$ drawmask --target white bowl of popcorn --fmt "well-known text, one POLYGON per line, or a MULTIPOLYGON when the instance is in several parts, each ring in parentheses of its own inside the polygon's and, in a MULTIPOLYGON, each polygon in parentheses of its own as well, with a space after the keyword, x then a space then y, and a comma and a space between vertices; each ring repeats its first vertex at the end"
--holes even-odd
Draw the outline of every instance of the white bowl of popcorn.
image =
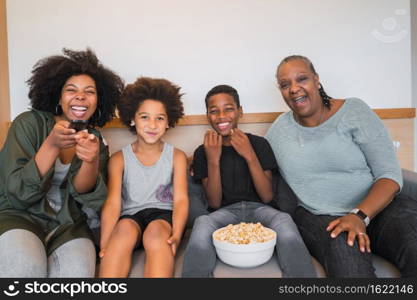
POLYGON ((276 233, 272 229, 265 227, 259 223, 243 223, 234 225, 230 224, 215 231, 212 236, 213 242, 218 256, 221 261, 232 266, 246 268, 255 267, 267 262, 273 254, 276 242, 276 233))

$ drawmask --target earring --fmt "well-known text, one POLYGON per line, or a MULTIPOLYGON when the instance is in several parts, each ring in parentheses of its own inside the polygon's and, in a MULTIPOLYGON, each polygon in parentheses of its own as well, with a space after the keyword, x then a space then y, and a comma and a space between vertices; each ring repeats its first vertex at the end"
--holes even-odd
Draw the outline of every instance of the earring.
POLYGON ((56 115, 59 115, 59 111, 62 111, 62 108, 59 108, 62 106, 58 103, 56 106, 56 110, 55 108, 56 115))
POLYGON ((98 108, 98 118, 100 121, 102 114, 100 108, 98 108))
POLYGON ((130 126, 133 126, 131 127, 135 126, 135 124, 134 120, 131 120, 130 126))

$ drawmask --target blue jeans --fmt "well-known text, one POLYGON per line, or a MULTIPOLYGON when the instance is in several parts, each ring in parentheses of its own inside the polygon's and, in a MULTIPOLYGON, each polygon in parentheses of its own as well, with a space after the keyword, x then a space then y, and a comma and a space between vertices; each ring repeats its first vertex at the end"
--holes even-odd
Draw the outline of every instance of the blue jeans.
POLYGON ((184 277, 212 277, 216 262, 216 252, 212 240, 212 233, 216 230, 229 224, 236 224, 242 222, 259 222, 265 226, 275 230, 277 234, 277 239, 276 250, 279 264, 282 271, 283 277, 317 277, 315 269, 312 263, 312 259, 301 237, 295 224, 290 216, 267 205, 256 202, 246 202, 242 201, 219 209, 212 213, 198 217, 195 221, 191 235, 187 246, 185 252, 182 275, 184 277))
MULTIPOLYGON (((370 238, 372 252, 381 256, 393 263, 400 271, 403 277, 417 277, 417 201, 403 195, 399 195, 382 211, 373 219, 367 228, 367 233, 370 238)), ((295 213, 295 221, 306 244, 311 253, 322 265, 326 271, 328 277, 376 277, 370 254, 360 252, 356 240, 353 247, 347 244, 347 233, 345 232, 333 239, 325 229, 330 221, 335 220, 338 216, 320 215, 314 215, 302 207, 298 207, 295 213)))
POLYGON ((21 229, 13 229, 3 233, 0 237, 0 277, 17 278, 15 277, 43 278, 48 277, 52 278, 75 277, 87 278, 95 276, 96 253, 94 245, 90 239, 84 238, 79 238, 71 240, 63 244, 54 251, 47 257, 44 245, 40 239, 33 233, 29 231, 21 229))

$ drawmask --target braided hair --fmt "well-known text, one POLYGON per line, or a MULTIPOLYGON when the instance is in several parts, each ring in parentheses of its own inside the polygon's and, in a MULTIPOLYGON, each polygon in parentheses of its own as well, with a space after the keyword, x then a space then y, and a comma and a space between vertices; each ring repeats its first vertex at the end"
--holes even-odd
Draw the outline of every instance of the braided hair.
MULTIPOLYGON (((307 57, 299 55, 292 55, 283 59, 278 66, 277 69, 276 78, 278 75, 278 71, 281 66, 285 63, 295 60, 302 60, 306 62, 313 74, 318 75, 311 61, 307 57)), ((330 109, 331 104, 329 100, 333 98, 332 97, 328 96, 323 87, 321 83, 320 82, 319 93, 325 106, 326 107, 330 109)))

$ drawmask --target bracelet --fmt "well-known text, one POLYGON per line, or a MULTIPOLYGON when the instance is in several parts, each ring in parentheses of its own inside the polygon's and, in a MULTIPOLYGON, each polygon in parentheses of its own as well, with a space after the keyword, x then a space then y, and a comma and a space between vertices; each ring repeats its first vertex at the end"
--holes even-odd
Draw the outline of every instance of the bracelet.
POLYGON ((351 210, 350 213, 354 214, 361 218, 361 219, 365 224, 365 226, 368 226, 370 222, 370 218, 361 210, 357 208, 355 208, 351 210))

